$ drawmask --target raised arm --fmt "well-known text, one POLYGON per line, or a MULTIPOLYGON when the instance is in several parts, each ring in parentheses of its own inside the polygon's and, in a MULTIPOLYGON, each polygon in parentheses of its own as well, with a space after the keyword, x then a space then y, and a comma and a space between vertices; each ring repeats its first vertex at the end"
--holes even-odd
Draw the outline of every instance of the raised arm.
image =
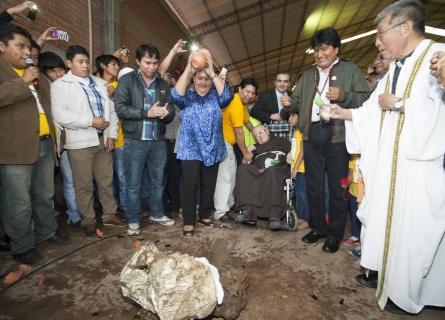
POLYGON ((194 71, 193 67, 191 65, 191 56, 193 55, 189 55, 187 64, 183 72, 179 78, 176 84, 175 89, 176 91, 180 96, 184 96, 187 89, 191 82, 191 81, 194 71))
POLYGON ((201 49, 202 52, 206 55, 207 61, 207 67, 205 70, 207 74, 212 80, 214 84, 219 96, 223 94, 225 84, 223 79, 215 74, 213 63, 213 58, 210 52, 206 49, 201 49))
POLYGON ((169 68, 173 59, 176 54, 185 52, 188 51, 184 49, 184 45, 187 43, 181 39, 179 39, 172 48, 166 57, 164 58, 159 66, 158 71, 160 73, 161 77, 164 77, 164 75, 169 68))

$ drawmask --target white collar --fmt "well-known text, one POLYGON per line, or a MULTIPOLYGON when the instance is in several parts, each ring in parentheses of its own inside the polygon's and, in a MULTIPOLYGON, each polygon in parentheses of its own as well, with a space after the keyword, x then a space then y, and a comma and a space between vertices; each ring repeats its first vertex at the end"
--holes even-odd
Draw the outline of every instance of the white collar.
MULTIPOLYGON (((333 62, 329 68, 329 70, 336 64, 340 61, 338 57, 337 57, 335 61, 333 62)), ((323 72, 321 68, 317 65, 316 66, 317 68, 320 73, 321 73, 323 72)))

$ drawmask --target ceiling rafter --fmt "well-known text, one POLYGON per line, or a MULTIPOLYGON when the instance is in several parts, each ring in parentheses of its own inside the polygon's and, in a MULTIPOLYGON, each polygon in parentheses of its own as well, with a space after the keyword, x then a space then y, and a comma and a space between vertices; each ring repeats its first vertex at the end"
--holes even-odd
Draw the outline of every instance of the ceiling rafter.
POLYGON ((261 14, 260 12, 262 31, 262 41, 263 53, 262 51, 263 62, 265 73, 266 81, 268 80, 267 65, 266 53, 265 34, 265 26, 264 17, 263 2, 264 1, 260 0, 260 6, 261 14))
MULTIPOLYGON (((323 16, 327 8, 329 1, 325 1, 322 9, 322 13, 320 16, 319 20, 318 20, 316 28, 313 30, 318 30, 323 16)), ((305 54, 303 57, 303 58, 300 63, 298 68, 296 69, 298 70, 297 74, 299 74, 301 71, 307 55, 305 54)), ((291 59, 291 66, 293 65, 293 61, 291 59)), ((296 41, 298 42, 299 36, 298 36, 296 41)), ((295 59, 295 56, 294 57, 295 59)))
MULTIPOLYGON (((190 28, 191 32, 193 33, 196 38, 200 38, 208 34, 224 28, 238 23, 238 19, 245 20, 261 15, 268 12, 273 11, 282 7, 287 0, 267 0, 263 0, 241 8, 235 10, 216 18, 211 18, 211 20, 204 22, 190 28)), ((290 4, 291 3, 295 3, 302 0, 288 0, 290 4)))
MULTIPOLYGON (((211 52, 219 53, 218 58, 229 64, 230 72, 228 76, 232 83, 237 83, 242 78, 254 76, 260 84, 262 90, 273 89, 273 79, 277 72, 290 71, 292 82, 303 71, 313 64, 313 56, 306 53, 313 32, 323 26, 331 25, 336 28, 342 39, 375 29, 373 22, 375 16, 394 0, 196 0, 158 0, 168 2, 175 15, 180 17, 183 25, 190 31, 191 38, 203 42, 211 52)), ((340 53, 341 57, 355 63, 364 70, 374 57, 374 37, 371 36, 343 45, 340 53)), ((441 28, 445 23, 444 2, 436 0, 424 0, 428 25, 441 28)), ((444 40, 439 37, 428 35, 431 39, 444 40)))
MULTIPOLYGON (((228 46, 226 41, 223 36, 220 29, 217 30, 217 31, 220 37, 221 38, 225 48, 227 49, 228 54, 231 61, 233 61, 233 57, 231 52, 228 46)), ((207 0, 202 0, 202 2, 204 5, 206 9, 209 16, 213 19, 213 16, 210 10, 209 9, 207 2, 207 0)), ((241 77, 240 73, 239 76, 241 77)))
POLYGON ((233 8, 234 6, 235 10, 237 16, 239 28, 241 33, 242 41, 246 53, 249 60, 249 63, 252 75, 255 75, 255 71, 252 64, 250 57, 249 49, 246 42, 246 39, 243 26, 236 6, 235 0, 232 0, 233 8))
MULTIPOLYGON (((250 59, 254 59, 260 57, 264 55, 276 54, 280 51, 280 47, 276 49, 272 49, 254 56, 251 56, 250 59)), ((283 46, 282 49, 295 48, 303 42, 311 40, 309 39, 303 39, 305 40, 298 41, 298 40, 294 43, 289 45, 283 46)), ((361 22, 354 24, 344 28, 338 29, 337 30, 339 33, 350 28, 351 27, 363 23, 361 22)), ((247 60, 248 59, 244 59, 236 61, 235 61, 230 64, 231 65, 237 65, 241 64, 247 60)), ((370 19, 366 22, 372 21, 374 19, 370 19)), ((308 3, 311 0, 307 0, 308 3)))
POLYGON ((282 20, 280 36, 280 45, 279 58, 276 71, 276 74, 278 74, 280 66, 281 56, 282 52, 282 48, 284 39, 284 35, 286 16, 286 11, 288 3, 288 1, 286 1, 282 9, 282 20))

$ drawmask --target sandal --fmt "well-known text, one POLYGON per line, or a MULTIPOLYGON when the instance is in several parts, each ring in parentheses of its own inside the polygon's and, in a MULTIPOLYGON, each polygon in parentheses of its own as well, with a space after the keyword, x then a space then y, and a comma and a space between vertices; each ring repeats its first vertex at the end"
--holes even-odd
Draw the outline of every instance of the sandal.
POLYGON ((192 237, 194 232, 194 228, 193 225, 184 225, 183 230, 183 236, 188 238, 192 237), (187 230, 186 231, 186 227, 191 227, 191 229, 187 230))
POLYGON ((209 219, 200 219, 198 218, 197 222, 209 228, 214 228, 214 224, 213 220, 209 219))

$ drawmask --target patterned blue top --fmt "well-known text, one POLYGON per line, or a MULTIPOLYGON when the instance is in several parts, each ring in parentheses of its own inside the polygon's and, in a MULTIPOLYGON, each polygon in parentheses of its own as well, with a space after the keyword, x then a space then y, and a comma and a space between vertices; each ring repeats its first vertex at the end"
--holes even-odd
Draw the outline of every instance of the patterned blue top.
POLYGON ((184 96, 180 96, 174 87, 171 93, 172 102, 180 108, 180 122, 179 137, 177 158, 183 160, 198 160, 203 162, 205 166, 211 166, 223 160, 227 155, 222 129, 222 113, 221 108, 225 108, 229 104, 233 97, 233 95, 228 84, 226 84, 220 97, 215 88, 212 88, 207 95, 203 96, 198 95, 194 88, 187 89, 184 96))

